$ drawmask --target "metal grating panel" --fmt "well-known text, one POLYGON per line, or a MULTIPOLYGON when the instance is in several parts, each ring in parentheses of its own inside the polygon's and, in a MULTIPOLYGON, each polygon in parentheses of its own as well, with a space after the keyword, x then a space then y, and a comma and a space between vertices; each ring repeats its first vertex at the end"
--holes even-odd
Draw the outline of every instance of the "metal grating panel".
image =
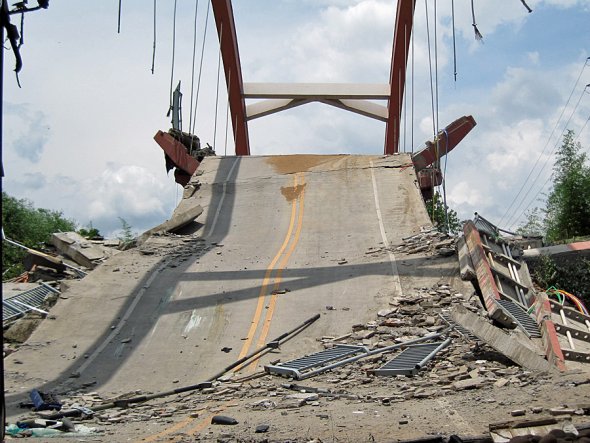
POLYGON ((461 325, 456 323, 451 317, 448 311, 442 311, 439 315, 444 321, 466 339, 473 341, 479 341, 479 338, 473 334, 467 329, 461 325))
POLYGON ((375 375, 412 375, 418 372, 424 364, 428 362, 433 356, 450 343, 450 338, 443 342, 420 344, 410 346, 403 351, 394 358, 381 367, 375 370, 375 375))
POLYGON ((266 365, 265 369, 267 373, 289 376, 298 379, 302 376, 302 371, 308 370, 312 368, 324 366, 331 362, 349 357, 359 353, 367 353, 368 351, 366 347, 351 345, 336 345, 334 347, 287 362, 274 365, 266 365))
POLYGON ((37 308, 41 306, 47 296, 52 293, 60 294, 60 291, 42 282, 39 286, 11 297, 3 301, 3 325, 5 326, 30 311, 30 309, 17 302, 37 308))
POLYGON ((509 312, 516 321, 519 327, 520 327, 531 337, 541 337, 538 326, 536 322, 531 316, 527 314, 525 310, 518 305, 511 301, 506 299, 501 299, 497 301, 502 308, 509 312))

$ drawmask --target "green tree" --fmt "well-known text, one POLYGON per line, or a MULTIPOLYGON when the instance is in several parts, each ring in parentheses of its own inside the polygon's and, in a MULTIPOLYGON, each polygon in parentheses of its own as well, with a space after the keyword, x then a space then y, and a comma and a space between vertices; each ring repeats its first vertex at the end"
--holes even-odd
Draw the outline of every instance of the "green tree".
POLYGON ((525 212, 525 222, 518 227, 516 231, 519 235, 526 236, 545 237, 545 220, 544 215, 541 209, 537 207, 525 212))
POLYGON ((87 239, 98 239, 102 238, 102 236, 97 228, 93 227, 91 220, 89 224, 87 227, 83 227, 79 228, 77 232, 82 236, 87 239))
POLYGON ((450 209, 445 205, 439 192, 435 192, 432 199, 426 201, 426 207, 431 220, 436 228, 441 232, 447 232, 453 234, 459 233, 462 227, 455 210, 450 209), (447 227, 447 216, 448 218, 448 230, 447 227))
POLYGON ((118 239, 125 245, 130 245, 135 240, 135 236, 132 230, 132 226, 124 219, 122 217, 118 217, 120 221, 122 226, 120 236, 119 234, 118 239))
MULTIPOLYGON (((62 212, 45 209, 36 209, 30 201, 25 199, 17 199, 2 192, 2 227, 7 238, 14 240, 30 248, 40 248, 44 242, 49 241, 52 233, 57 232, 74 231, 77 224, 72 220, 65 218, 62 212)), ((2 263, 3 279, 11 278, 23 272, 22 260, 27 253, 22 249, 4 242, 2 249, 2 263)))
POLYGON ((574 142, 574 131, 568 130, 564 137, 563 143, 557 151, 553 172, 553 187, 548 196, 545 222, 548 242, 553 242, 579 236, 590 235, 590 168, 587 163, 587 155, 583 153, 581 144, 574 142))

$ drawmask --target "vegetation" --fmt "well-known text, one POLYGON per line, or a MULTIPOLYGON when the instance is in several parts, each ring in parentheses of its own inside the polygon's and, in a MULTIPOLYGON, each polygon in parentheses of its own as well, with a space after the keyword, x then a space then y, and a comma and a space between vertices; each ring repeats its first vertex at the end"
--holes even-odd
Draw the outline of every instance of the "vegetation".
POLYGON ((102 235, 100 233, 98 229, 92 226, 92 222, 90 222, 88 226, 80 228, 77 232, 83 237, 87 239, 102 239, 102 235))
MULTIPOLYGON (((43 209, 36 209, 29 200, 14 198, 3 192, 2 197, 2 226, 4 234, 7 238, 18 242, 30 248, 39 248, 50 239, 51 234, 55 232, 76 230, 76 223, 72 220, 65 218, 62 212, 43 209)), ((2 264, 3 280, 20 275, 24 270, 22 264, 26 251, 3 241, 2 254, 2 264)))
POLYGON ((135 240, 135 236, 132 230, 132 226, 123 218, 119 217, 122 226, 121 233, 118 238, 123 245, 131 245, 135 240))
POLYGON ((431 220, 436 228, 441 232, 453 234, 457 234, 462 228, 461 222, 459 220, 456 211, 448 208, 445 204, 439 192, 435 192, 432 199, 426 201, 426 207, 431 220))
POLYGON ((558 151, 553 170, 553 188, 548 197, 545 220, 547 241, 552 242, 590 234, 590 166, 586 163, 587 155, 582 152, 582 147, 580 143, 574 143, 574 131, 568 131, 564 138, 563 144, 558 151))
MULTIPOLYGON (((545 208, 536 208, 527 213, 526 222, 517 230, 518 234, 543 236, 546 243, 551 244, 574 241, 578 237, 590 236, 590 165, 580 143, 576 143, 573 131, 568 131, 565 135, 562 144, 557 152, 553 170, 553 186, 547 197, 545 208)), ((532 274, 537 284, 544 288, 553 286, 571 293, 583 299, 587 305, 590 304, 590 260, 581 259, 574 262, 558 263, 550 257, 544 256, 534 265, 532 274)))

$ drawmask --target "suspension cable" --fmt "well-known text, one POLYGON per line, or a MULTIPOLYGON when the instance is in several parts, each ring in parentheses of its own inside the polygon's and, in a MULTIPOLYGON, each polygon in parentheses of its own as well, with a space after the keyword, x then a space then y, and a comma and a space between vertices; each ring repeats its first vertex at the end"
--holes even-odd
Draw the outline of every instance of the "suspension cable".
MULTIPOLYGON (((221 57, 221 46, 220 46, 218 55, 217 76, 216 94, 215 105, 214 133, 213 142, 213 147, 215 150, 216 144, 217 123, 218 117, 218 113, 219 91, 220 79, 221 57)), ((220 43, 222 41, 223 31, 223 23, 221 23, 219 39, 220 43)))
POLYGON ((436 137, 435 117, 434 112, 435 114, 434 95, 433 78, 432 65, 431 52, 430 35, 429 24, 428 7, 428 3, 427 5, 428 0, 425 0, 426 16, 426 28, 427 32, 428 52, 429 70, 430 78, 431 100, 432 120, 433 132, 433 136, 436 137))
MULTIPOLYGON (((549 154, 540 170, 528 189, 523 198, 521 202, 514 212, 517 213, 523 205, 526 198, 531 191, 543 171, 546 167, 553 154, 557 148, 561 139, 567 130, 567 128, 579 105, 581 100, 585 93, 587 89, 590 85, 587 85, 582 91, 578 100, 568 119, 560 136, 556 141, 554 146, 552 150, 549 154)), ((507 222, 511 227, 521 215, 518 215, 515 220, 513 215, 507 222)), ((535 196, 535 199, 538 194, 538 192, 535 196)))
POLYGON ((474 0, 471 0, 472 23, 473 29, 474 27, 475 39, 479 41, 483 39, 482 35, 477 27, 475 15, 474 2, 474 0))
MULTIPOLYGON (((433 81, 432 62, 431 49, 430 28, 429 23, 428 4, 428 0, 425 0, 426 28, 427 32, 428 54, 429 69, 430 83, 431 99, 432 121, 433 131, 433 135, 436 141, 436 123, 435 114, 434 91, 433 81)), ((432 187, 433 191, 432 204, 432 211, 431 218, 434 223, 435 205, 434 183, 435 177, 434 168, 432 168, 431 173, 432 187)), ((439 156, 438 155, 438 149, 435 148, 436 152, 435 157, 439 156)))
POLYGON ((207 33, 208 24, 208 20, 211 2, 207 2, 207 6, 203 37, 202 47, 201 50, 199 70, 198 77, 196 94, 194 106, 195 106, 194 111, 193 128, 192 133, 195 133, 195 129, 197 117, 197 108, 199 97, 200 88, 203 63, 205 46, 207 33))
POLYGON ((588 58, 582 67, 565 105, 561 112, 559 117, 551 132, 543 149, 537 158, 533 166, 529 172, 526 178, 515 197, 512 200, 510 204, 501 218, 498 224, 500 226, 507 216, 518 199, 533 173, 540 160, 542 156, 545 152, 550 142, 552 137, 559 125, 564 114, 577 87, 580 79, 590 59, 588 58))
POLYGON ((117 33, 120 33, 121 25, 121 16, 122 4, 122 0, 119 0, 118 5, 118 22, 117 33))
MULTIPOLYGON (((195 74, 196 45, 197 41, 197 28, 198 8, 199 0, 196 0, 195 5, 194 21, 193 32, 193 39, 192 60, 191 79, 189 115, 189 132, 192 133, 192 129, 193 127, 192 123, 193 119, 193 97, 195 74)), ((192 137, 191 142, 192 144, 192 137)))
POLYGON ((583 132, 585 129, 587 125, 590 120, 590 115, 580 130, 576 137, 574 141, 574 143, 577 142, 580 136, 583 132))
MULTIPOLYGON (((439 90, 438 85, 439 81, 438 74, 438 40, 437 23, 438 19, 437 8, 437 0, 434 0, 434 48, 435 70, 435 95, 436 113, 435 111, 436 119, 436 138, 437 166, 439 170, 441 165, 440 156, 439 117, 439 90)), ((446 178, 443 174, 442 180, 443 198, 443 203, 445 216, 446 232, 450 231, 447 202, 446 197, 446 189, 445 182, 446 178)), ((447 157, 445 154, 445 172, 446 174, 447 157)))
POLYGON ((454 76, 454 80, 456 84, 457 78, 457 68, 456 47, 456 43, 455 22, 455 15, 454 0, 451 0, 451 8, 452 28, 452 32, 453 52, 453 56, 454 76))
POLYGON ((168 117, 172 111, 173 105, 173 89, 174 71, 175 59, 176 37, 176 26, 177 4, 177 0, 174 0, 173 23, 173 29, 172 52, 171 72, 170 83, 170 103, 168 113, 168 117))
POLYGON ((414 59, 415 61, 414 53, 415 55, 414 48, 414 31, 411 34, 411 53, 412 57, 411 72, 411 80, 412 84, 411 91, 411 149, 412 155, 414 152, 414 59))
POLYGON ((153 46, 152 59, 151 72, 153 75, 155 71, 155 67, 156 45, 156 39, 157 11, 157 0, 154 0, 153 3, 153 46))

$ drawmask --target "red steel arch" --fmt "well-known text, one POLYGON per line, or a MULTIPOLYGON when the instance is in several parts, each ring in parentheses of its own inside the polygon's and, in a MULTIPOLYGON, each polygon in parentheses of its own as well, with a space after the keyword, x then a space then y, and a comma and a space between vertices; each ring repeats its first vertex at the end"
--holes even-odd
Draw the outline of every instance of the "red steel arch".
MULTIPOLYGON (((248 117, 244 94, 244 86, 241 69, 236 31, 231 0, 211 0, 221 49, 228 92, 230 108, 236 150, 236 155, 250 155, 247 121, 248 117)), ((413 22, 413 16, 416 0, 398 0, 397 7, 390 75, 388 104, 386 114, 385 154, 392 154, 399 151, 399 133, 409 45, 413 22)), ((374 109, 377 105, 367 102, 355 104, 345 100, 339 100, 334 97, 328 103, 346 109, 372 116, 379 115, 379 110, 374 109)), ((311 100, 304 94, 298 99, 293 98, 291 105, 287 104, 281 107, 285 109, 311 101, 318 101, 318 93, 311 100)))

